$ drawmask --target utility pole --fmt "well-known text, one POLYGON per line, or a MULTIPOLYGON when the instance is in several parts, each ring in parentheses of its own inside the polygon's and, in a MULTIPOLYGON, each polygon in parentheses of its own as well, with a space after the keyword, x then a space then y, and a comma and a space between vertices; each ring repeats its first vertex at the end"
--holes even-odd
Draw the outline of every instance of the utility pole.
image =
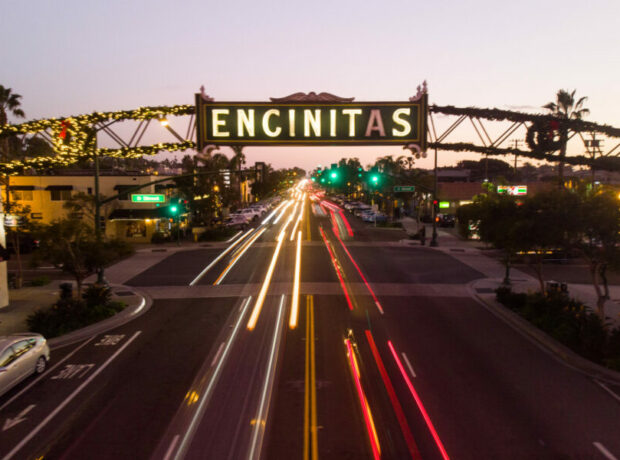
POLYGON ((587 153, 591 156, 592 161, 591 166, 591 184, 593 190, 595 186, 595 168, 594 164, 596 156, 597 150, 601 156, 602 154, 601 146, 602 139, 596 139, 596 132, 589 133, 592 138, 588 140, 584 140, 584 145, 585 143, 587 153))
MULTIPOLYGON (((522 140, 518 139, 514 139, 511 141, 515 144, 511 147, 515 150, 517 150, 522 142, 522 140)), ((517 170, 517 158, 518 156, 516 152, 515 151, 514 158, 514 170, 516 176, 517 170)))

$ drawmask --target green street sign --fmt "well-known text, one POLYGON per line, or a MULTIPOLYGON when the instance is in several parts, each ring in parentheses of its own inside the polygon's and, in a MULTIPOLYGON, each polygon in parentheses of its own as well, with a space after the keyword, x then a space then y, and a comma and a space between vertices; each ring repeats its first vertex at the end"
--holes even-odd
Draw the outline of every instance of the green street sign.
POLYGON ((165 194, 131 194, 131 202, 148 203, 165 203, 165 194))
POLYGON ((394 192, 414 192, 415 190, 415 186, 394 186, 393 189, 394 192))

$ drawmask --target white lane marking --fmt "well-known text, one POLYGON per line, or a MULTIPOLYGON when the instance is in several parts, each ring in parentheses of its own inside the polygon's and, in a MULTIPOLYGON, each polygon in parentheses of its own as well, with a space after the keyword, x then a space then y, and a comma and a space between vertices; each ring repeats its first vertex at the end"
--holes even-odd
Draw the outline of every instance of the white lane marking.
POLYGON ((401 354, 410 372, 414 378, 417 377, 409 360, 404 352, 401 352, 401 354))
POLYGON ((249 229, 239 238, 226 249, 215 259, 206 267, 201 271, 195 279, 190 282, 189 286, 193 286, 220 260, 238 244, 245 238, 247 237, 249 233, 255 229, 249 229))
POLYGON ((18 415, 13 418, 7 418, 4 423, 2 431, 5 431, 27 419, 26 415, 37 405, 33 404, 21 411, 18 415))
POLYGON ((175 459, 183 458, 183 453, 189 444, 197 427, 198 422, 202 415, 210 398, 214 387, 218 379, 229 352, 235 339, 252 297, 253 296, 249 296, 243 305, 243 309, 238 318, 232 332, 227 341, 224 350, 207 386, 204 395, 200 400, 189 425, 183 436, 180 446, 174 456, 175 459))
POLYGON ((178 435, 175 435, 168 449, 164 458, 164 460, 169 460, 179 439, 180 435, 176 434, 178 435))
POLYGON ((597 384, 601 387, 607 392, 614 398, 618 401, 620 402, 620 396, 618 395, 609 388, 603 383, 597 380, 594 380, 596 384, 597 384))
POLYGON ((234 235, 229 239, 224 242, 228 243, 231 242, 238 236, 242 233, 241 229, 239 232, 234 235))
POLYGON ((66 361, 74 355, 78 351, 94 339, 96 335, 90 338, 79 346, 74 350, 63 358, 46 372, 42 374, 7 401, 0 407, 0 411, 7 406, 25 392, 38 382, 44 377, 52 373, 55 369, 66 361))
POLYGON ((21 442, 17 445, 5 456, 3 460, 9 460, 14 455, 27 443, 50 421, 78 394, 100 373, 142 332, 138 331, 129 339, 100 367, 77 388, 36 427, 32 430, 23 438, 21 442))
POLYGON ((261 451, 269 409, 277 364, 277 350, 278 352, 283 326, 283 320, 282 322, 284 307, 285 295, 282 295, 279 307, 269 359, 259 407, 257 414, 255 418, 254 431, 248 457, 250 459, 259 459, 261 451))
POLYGON ((603 456, 610 460, 618 460, 617 457, 616 457, 599 442, 593 442, 593 445, 601 452, 603 456))
POLYGON ((125 334, 119 334, 117 335, 104 335, 102 339, 93 346, 114 346, 118 344, 125 336, 125 334))
POLYGON ((79 379, 85 376, 91 369, 95 367, 95 363, 90 363, 88 364, 67 364, 64 369, 57 374, 51 377, 50 380, 70 380, 76 377, 79 379))
POLYGON ((225 344, 226 343, 222 342, 219 347, 217 352, 213 360, 212 359, 211 367, 213 367, 218 360, 223 348, 225 344))

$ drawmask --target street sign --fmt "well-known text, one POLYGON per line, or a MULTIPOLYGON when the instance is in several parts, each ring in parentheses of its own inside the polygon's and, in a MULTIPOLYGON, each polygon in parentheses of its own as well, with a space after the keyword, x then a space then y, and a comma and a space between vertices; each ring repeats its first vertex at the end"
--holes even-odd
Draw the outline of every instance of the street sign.
POLYGON ((131 194, 131 202, 148 203, 165 203, 165 194, 131 194))
POLYGON ((415 190, 415 186, 394 186, 393 189, 394 192, 414 192, 415 190))
POLYGON ((527 185, 511 185, 507 186, 497 185, 497 192, 500 194, 505 194, 513 196, 522 196, 527 195, 527 185))

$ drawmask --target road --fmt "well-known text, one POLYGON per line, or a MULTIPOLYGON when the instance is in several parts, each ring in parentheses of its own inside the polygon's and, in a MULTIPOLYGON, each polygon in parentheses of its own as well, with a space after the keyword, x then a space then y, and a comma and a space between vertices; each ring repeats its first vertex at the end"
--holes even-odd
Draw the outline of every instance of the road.
POLYGON ((299 190, 267 220, 219 247, 177 252, 133 278, 129 283, 154 298, 152 309, 134 321, 82 342, 52 351, 51 368, 37 380, 31 379, 0 398, 0 458, 92 459, 255 458, 278 459, 454 458, 491 459, 620 458, 620 401, 617 388, 604 386, 568 367, 508 326, 470 295, 467 284, 483 276, 441 250, 398 243, 397 232, 374 230, 328 202, 311 201, 299 190))

